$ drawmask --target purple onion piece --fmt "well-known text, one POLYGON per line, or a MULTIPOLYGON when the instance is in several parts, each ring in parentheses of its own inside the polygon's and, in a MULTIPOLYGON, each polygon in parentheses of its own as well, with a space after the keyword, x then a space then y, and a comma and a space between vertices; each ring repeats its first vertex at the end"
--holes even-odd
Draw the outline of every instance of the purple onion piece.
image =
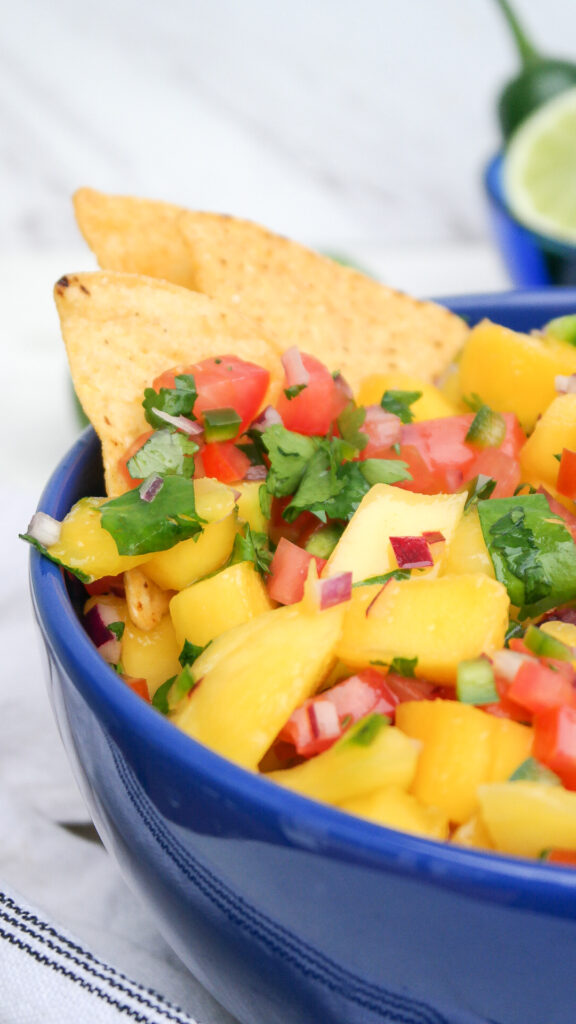
POLYGON ((178 429, 187 434, 194 437, 198 437, 204 433, 203 424, 182 415, 178 416, 173 416, 153 406, 152 412, 159 418, 178 429))
POLYGON ((351 598, 352 588, 352 572, 343 572, 319 581, 316 584, 319 606, 320 610, 325 610, 340 603, 347 601, 351 598))
POLYGON ((139 493, 142 500, 148 502, 152 502, 163 486, 164 482, 163 478, 158 474, 153 474, 145 480, 139 489, 139 493))
POLYGON ((245 474, 245 480, 250 481, 262 481, 266 479, 268 471, 265 465, 252 465, 247 470, 245 474))
POLYGON ((251 428, 256 430, 262 432, 272 425, 284 425, 281 417, 277 410, 272 406, 267 406, 251 424, 251 428))

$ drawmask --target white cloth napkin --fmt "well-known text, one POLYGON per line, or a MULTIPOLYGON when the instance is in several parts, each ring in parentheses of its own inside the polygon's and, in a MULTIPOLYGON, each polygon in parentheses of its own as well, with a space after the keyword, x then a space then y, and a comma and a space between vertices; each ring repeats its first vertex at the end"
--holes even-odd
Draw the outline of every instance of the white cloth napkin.
POLYGON ((62 827, 62 823, 86 822, 88 816, 70 771, 50 708, 28 589, 28 547, 16 537, 25 529, 40 492, 20 486, 0 489, 2 532, 0 556, 0 1024, 120 1024, 132 1020, 147 1024, 235 1024, 234 1020, 191 975, 167 945, 141 903, 128 889, 104 847, 62 827))

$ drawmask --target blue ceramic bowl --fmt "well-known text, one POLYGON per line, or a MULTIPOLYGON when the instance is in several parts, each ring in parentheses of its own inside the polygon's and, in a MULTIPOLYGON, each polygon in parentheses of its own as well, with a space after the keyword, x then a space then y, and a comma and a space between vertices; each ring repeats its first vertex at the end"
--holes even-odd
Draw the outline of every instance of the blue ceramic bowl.
MULTIPOLYGON (((305 799, 237 767, 188 738, 120 683, 81 629, 75 610, 75 596, 56 567, 31 551, 31 576, 34 605, 48 656, 50 692, 61 731, 91 814, 105 843, 181 958, 214 995, 245 1024, 558 1024, 572 1021, 576 1002, 576 871, 454 847, 382 828, 305 799)), ((443 300, 473 322, 485 316, 524 330, 576 309, 576 289, 443 300)), ((99 445, 89 429, 55 470, 39 507, 60 518, 80 496, 102 490, 99 445)))
POLYGON ((499 154, 490 161, 485 170, 484 181, 492 230, 511 279, 515 286, 534 288, 550 285, 576 285, 576 246, 556 241, 526 228, 513 216, 506 204, 502 179, 503 155, 499 154))

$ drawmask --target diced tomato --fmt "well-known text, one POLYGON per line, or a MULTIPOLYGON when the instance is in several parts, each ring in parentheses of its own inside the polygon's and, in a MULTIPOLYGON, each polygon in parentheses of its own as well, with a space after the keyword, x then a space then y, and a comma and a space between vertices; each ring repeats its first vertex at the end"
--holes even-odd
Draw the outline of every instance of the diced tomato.
POLYGON ((501 449, 485 448, 478 453, 465 475, 465 482, 481 474, 492 478, 497 481, 496 486, 491 495, 492 498, 499 498, 512 497, 521 481, 521 472, 519 460, 501 449))
POLYGON ((308 758, 328 749, 343 733, 348 727, 370 713, 375 712, 392 716, 398 700, 387 684, 386 677, 373 669, 365 669, 344 680, 333 687, 306 701, 295 710, 279 734, 278 741, 291 743, 299 756, 308 758), (326 704, 331 705, 332 713, 327 712, 326 704))
POLYGON ((576 452, 564 448, 562 452, 559 466, 557 482, 557 489, 560 494, 572 499, 576 499, 576 452))
POLYGON ((499 447, 499 450, 517 460, 521 450, 526 441, 526 436, 515 414, 511 413, 502 413, 506 426, 506 431, 504 439, 499 447))
POLYGON ((133 677, 125 675, 120 675, 125 684, 139 696, 150 703, 151 701, 147 682, 145 678, 137 677, 133 677))
POLYGON ((389 458, 391 454, 390 450, 393 445, 400 443, 402 427, 399 417, 385 410, 379 405, 366 406, 366 413, 364 421, 360 428, 360 432, 366 435, 368 439, 367 445, 361 452, 359 458, 363 460, 370 458, 389 458))
POLYGON ((318 359, 306 353, 301 353, 302 362, 309 375, 309 382, 299 393, 289 400, 283 391, 279 397, 276 406, 285 427, 290 430, 307 435, 322 435, 328 432, 333 421, 345 406, 341 388, 336 385, 331 373, 318 359))
POLYGON ((270 567, 270 575, 267 582, 268 593, 272 600, 284 605, 296 603, 302 599, 304 591, 304 586, 308 573, 310 563, 314 558, 319 573, 325 564, 325 560, 311 554, 285 538, 281 538, 274 554, 270 567))
POLYGON ((535 659, 523 662, 507 689, 507 697, 526 708, 534 714, 565 705, 576 707, 574 689, 571 679, 565 674, 535 659))
POLYGON ((268 529, 272 544, 278 544, 281 536, 295 544, 304 547, 309 538, 323 523, 312 513, 305 511, 299 514, 293 522, 289 523, 283 518, 283 512, 291 500, 291 497, 277 498, 272 499, 271 516, 268 529))
POLYGON ((241 418, 239 434, 243 432, 255 417, 263 402, 269 385, 269 372, 263 367, 241 359, 233 355, 224 355, 216 358, 211 357, 189 366, 172 368, 159 376, 154 382, 154 389, 174 387, 175 376, 181 374, 191 374, 194 378, 198 397, 195 402, 193 413, 200 419, 206 410, 225 408, 233 408, 241 418))
POLYGON ((540 487, 537 491, 546 497, 552 513, 562 518, 574 541, 576 542, 576 516, 567 509, 558 501, 544 488, 540 487))
POLYGON ((551 848, 545 852, 545 854, 542 859, 547 863, 557 864, 568 867, 576 867, 576 850, 571 850, 559 848, 551 848))
POLYGON ((242 451, 231 441, 207 443, 201 453, 203 467, 206 476, 228 484, 244 479, 251 462, 246 454, 242 451))
POLYGON ((386 677, 386 683, 388 688, 394 695, 398 703, 406 701, 432 699, 438 696, 454 696, 454 688, 440 687, 426 680, 401 675, 390 671, 386 677))
POLYGON ((131 476, 128 469, 127 463, 140 449, 144 444, 152 435, 154 432, 152 429, 139 435, 129 447, 121 458, 118 463, 118 467, 130 490, 138 486, 143 482, 143 478, 138 479, 131 476))
POLYGON ((576 790, 576 708, 565 705, 541 713, 535 719, 534 730, 533 756, 544 764, 559 776, 564 786, 571 790, 576 790))

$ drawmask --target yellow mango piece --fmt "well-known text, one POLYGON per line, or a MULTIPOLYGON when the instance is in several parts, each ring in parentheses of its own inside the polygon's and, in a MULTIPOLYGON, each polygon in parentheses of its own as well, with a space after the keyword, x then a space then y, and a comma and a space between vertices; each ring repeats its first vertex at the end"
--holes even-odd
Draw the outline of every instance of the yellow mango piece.
POLYGON ((139 629, 128 617, 122 638, 121 661, 126 674, 138 678, 142 677, 146 679, 151 697, 158 687, 168 679, 180 672, 181 666, 178 659, 182 646, 178 641, 169 615, 165 615, 157 625, 146 631, 139 629))
POLYGON ((479 788, 479 799, 482 818, 496 850, 517 856, 536 857, 549 847, 576 850, 576 792, 567 791, 561 786, 525 781, 486 784, 479 788))
POLYGON ((182 590, 190 584, 221 567, 230 556, 237 530, 237 523, 235 515, 231 514, 220 522, 209 523, 197 537, 187 539, 156 555, 147 563, 146 574, 159 586, 168 590, 182 590))
POLYGON ((423 803, 441 808, 452 822, 462 823, 474 814, 478 805, 477 787, 485 782, 506 779, 530 753, 532 741, 532 729, 514 722, 495 717, 471 705, 449 700, 402 702, 396 709, 396 725, 409 736, 419 740, 422 745, 415 777, 411 790, 423 803))
POLYGON ((477 509, 472 507, 468 512, 463 515, 457 524, 443 561, 441 569, 441 575, 480 573, 495 579, 494 567, 484 540, 477 509))
POLYGON ((461 393, 465 398, 476 394, 494 410, 514 412, 525 430, 530 433, 539 417, 556 396, 555 375, 569 375, 576 372, 576 348, 566 343, 550 338, 523 334, 485 320, 470 330, 459 364, 459 384, 461 393))
POLYGON ((379 404, 385 391, 390 390, 417 391, 421 392, 421 396, 410 406, 415 422, 455 415, 458 411, 454 404, 447 399, 437 387, 414 376, 400 372, 392 372, 369 375, 362 380, 356 397, 357 405, 366 405, 379 404))
POLYGON ((268 532, 268 520, 264 515, 260 506, 259 493, 262 485, 262 481, 242 481, 235 484, 235 489, 239 494, 236 499, 238 519, 241 524, 247 522, 253 532, 268 532))
POLYGON ((355 588, 345 616, 342 637, 337 646, 337 657, 354 668, 365 668, 376 662, 390 663, 394 657, 418 658, 415 674, 438 682, 455 683, 458 663, 503 647, 508 620, 509 600, 504 585, 481 574, 460 574, 435 578, 425 577, 389 582, 383 590, 377 585, 355 588))
POLYGON ((353 741, 356 731, 366 723, 366 718, 329 749, 292 768, 271 772, 266 776, 296 792, 330 804, 341 804, 381 788, 393 785, 406 790, 414 776, 418 754, 418 745, 395 727, 384 724, 376 733, 369 744, 365 745, 353 741))
POLYGON ((176 594, 170 602, 170 613, 180 648, 186 640, 199 646, 204 646, 224 631, 247 621, 271 609, 272 604, 259 574, 251 562, 239 562, 224 569, 214 575, 195 583, 176 594))
POLYGON ((394 785, 352 798, 339 804, 341 809, 387 827, 439 840, 448 839, 449 825, 447 817, 440 809, 424 805, 412 794, 394 785))
POLYGON ((120 555, 112 535, 101 526, 100 506, 106 502, 108 498, 88 497, 77 502, 63 520, 59 540, 48 548, 49 555, 75 570, 79 570, 95 581, 104 576, 116 576, 151 559, 149 554, 134 556, 120 555))
POLYGON ((480 814, 474 814, 471 818, 459 825, 452 833, 451 840, 454 844, 469 848, 476 848, 493 851, 494 847, 487 829, 480 814))
POLYGON ((202 680, 185 704, 174 713, 173 721, 187 733, 229 759, 254 770, 293 710, 316 690, 334 663, 334 649, 341 632, 344 605, 339 605, 322 612, 311 614, 294 604, 269 611, 225 632, 213 642, 194 663, 194 677, 202 680))
POLYGON ((322 573, 323 576, 331 576, 343 571, 352 571, 355 582, 386 573, 398 567, 390 541, 390 536, 418 536, 427 531, 442 531, 447 544, 441 546, 434 567, 424 571, 426 575, 436 575, 443 562, 446 547, 450 542, 462 514, 467 497, 466 493, 446 495, 423 495, 385 484, 377 484, 365 495, 332 552, 322 573))
POLYGON ((559 463, 555 456, 565 448, 576 451, 576 394, 567 394, 556 397, 544 412, 536 424, 533 432, 522 448, 520 455, 522 479, 531 482, 539 482, 555 487, 558 475, 559 463))

